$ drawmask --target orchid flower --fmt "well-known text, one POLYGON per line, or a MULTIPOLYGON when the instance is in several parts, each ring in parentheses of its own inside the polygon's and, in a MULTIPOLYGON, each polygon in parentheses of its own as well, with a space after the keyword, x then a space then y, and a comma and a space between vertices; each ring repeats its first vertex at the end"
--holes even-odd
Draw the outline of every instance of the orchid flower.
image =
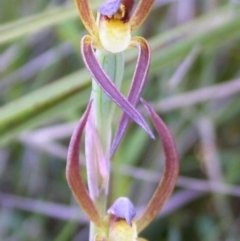
POLYGON ((133 120, 145 129, 150 136, 154 138, 151 130, 142 116, 135 107, 138 103, 144 87, 145 85, 150 62, 150 50, 147 41, 141 37, 132 37, 132 31, 138 28, 146 18, 150 11, 155 1, 153 0, 141 0, 132 15, 131 12, 134 4, 134 0, 108 0, 99 7, 98 12, 97 20, 95 19, 88 0, 75 0, 81 19, 85 27, 88 31, 90 35, 84 36, 81 41, 81 52, 86 66, 92 76, 105 92, 124 112, 117 132, 115 136, 112 148, 112 155, 113 155, 123 136, 131 120, 133 120), (127 100, 119 91, 100 65, 94 53, 94 49, 106 50, 112 53, 117 53, 125 50, 129 47, 133 47, 139 49, 139 56, 127 100))
POLYGON ((156 216, 162 208, 172 192, 176 182, 178 174, 179 164, 177 152, 173 138, 167 127, 157 114, 154 111, 143 99, 142 101, 148 112, 159 137, 161 137, 166 160, 165 163, 165 167, 162 179, 143 213, 137 219, 135 216, 136 212, 133 205, 128 198, 119 197, 115 202, 108 210, 107 215, 102 215, 89 195, 89 193, 85 186, 80 173, 79 156, 79 147, 84 128, 89 119, 89 115, 91 112, 91 106, 92 102, 89 102, 87 109, 80 120, 71 138, 68 153, 66 174, 68 183, 76 199, 89 218, 95 225, 98 230, 93 241, 140 241, 145 239, 138 238, 138 233, 142 231, 156 216))
POLYGON ((83 23, 90 34, 83 37, 81 41, 81 51, 85 65, 93 78, 93 88, 90 101, 71 138, 68 152, 66 174, 68 183, 78 203, 86 213, 91 222, 90 229, 90 241, 144 241, 137 236, 157 215, 172 192, 175 185, 178 173, 178 157, 174 141, 167 127, 146 101, 141 100, 147 110, 159 137, 162 138, 163 149, 166 157, 166 164, 162 179, 143 213, 139 216, 135 217, 136 213, 134 206, 128 198, 124 197, 118 198, 107 210, 106 208, 110 175, 110 158, 115 152, 128 127, 129 123, 133 120, 138 124, 154 139, 152 131, 145 120, 135 107, 139 102, 146 82, 150 61, 150 50, 147 41, 141 37, 132 37, 132 31, 138 28, 145 19, 153 6, 154 0, 140 0, 137 7, 131 15, 134 0, 107 0, 99 7, 97 19, 95 19, 88 0, 75 0, 83 23), (128 97, 123 96, 100 63, 97 57, 95 50, 102 52, 119 53, 127 49, 129 47, 138 48, 139 54, 129 92, 128 97), (109 98, 119 106, 123 111, 113 142, 111 139, 111 115, 104 116, 104 112, 98 115, 98 111, 104 107, 104 100, 98 105, 99 97, 103 91, 107 94, 109 98), (80 172, 79 148, 84 129, 86 129, 85 142, 86 165, 88 181, 88 189, 86 188, 80 172), (106 129, 98 119, 104 118, 103 124, 108 127, 106 129), (96 88, 95 80, 100 87, 96 88))

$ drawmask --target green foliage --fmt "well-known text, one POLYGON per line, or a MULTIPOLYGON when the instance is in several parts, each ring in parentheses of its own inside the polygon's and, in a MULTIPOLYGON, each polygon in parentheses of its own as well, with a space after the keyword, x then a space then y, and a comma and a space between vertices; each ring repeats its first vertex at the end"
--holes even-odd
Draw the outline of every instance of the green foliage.
MULTIPOLYGON (((239 75, 240 55, 240 9, 227 1, 168 1, 158 1, 144 26, 139 31, 151 43, 152 59, 148 82, 144 94, 167 123, 175 138, 181 159, 181 169, 178 187, 163 214, 142 234, 151 241, 224 240, 240 240, 239 224, 240 212, 239 208, 240 188, 239 168, 240 164, 239 148, 240 144, 240 94, 240 79, 239 75)), ((90 76, 83 66, 79 49, 79 40, 86 33, 83 29, 74 6, 70 3, 66 6, 46 1, 37 1, 21 0, 16 4, 13 0, 0 2, 0 180, 0 240, 62 240, 87 240, 87 220, 73 199, 65 179, 65 163, 67 146, 75 123, 80 117, 90 96, 90 76)), ((113 161, 113 166, 110 204, 119 196, 126 195, 130 197, 137 207, 139 212, 150 197, 161 175, 163 155, 159 147, 159 141, 151 141, 138 126, 132 125, 113 161)), ((129 49, 125 54, 125 73, 121 91, 127 92, 136 61, 137 53, 129 49)), ((94 10, 101 1, 94 1, 94 10)))

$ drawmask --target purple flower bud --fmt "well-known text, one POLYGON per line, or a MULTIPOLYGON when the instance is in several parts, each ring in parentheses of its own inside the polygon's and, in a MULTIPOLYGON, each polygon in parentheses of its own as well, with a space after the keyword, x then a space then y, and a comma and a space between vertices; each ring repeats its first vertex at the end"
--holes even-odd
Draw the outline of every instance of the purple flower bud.
POLYGON ((136 214, 136 212, 135 208, 133 204, 128 198, 124 197, 119 197, 108 210, 107 213, 111 214, 112 215, 117 218, 124 219, 125 219, 127 223, 131 226, 132 226, 132 221, 136 214))

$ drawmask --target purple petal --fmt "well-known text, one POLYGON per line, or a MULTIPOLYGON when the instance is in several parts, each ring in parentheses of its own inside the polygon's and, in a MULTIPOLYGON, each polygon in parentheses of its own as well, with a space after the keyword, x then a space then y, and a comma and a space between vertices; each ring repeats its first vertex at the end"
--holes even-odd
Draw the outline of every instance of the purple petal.
POLYGON ((134 0, 107 0, 98 8, 98 12, 105 16, 111 17, 113 15, 120 9, 121 2, 125 7, 125 9, 127 18, 128 18, 134 4, 134 0))
POLYGON ((105 72, 100 65, 95 56, 92 45, 92 37, 90 36, 84 36, 82 39, 81 46, 81 50, 85 64, 88 69, 90 73, 98 84, 99 84, 112 101, 113 101, 124 111, 138 124, 153 138, 154 138, 154 136, 150 128, 147 123, 142 116, 134 106, 123 96, 115 86, 113 83, 106 74, 105 72))
MULTIPOLYGON (((138 48, 139 52, 138 60, 137 63, 133 79, 128 96, 128 101, 135 107, 136 107, 139 101, 146 83, 150 62, 150 50, 149 46, 147 42, 144 38, 140 37, 135 37, 132 41, 131 45, 138 48)), ((124 112, 121 119, 113 141, 111 152, 111 156, 113 156, 125 133, 128 127, 131 122, 131 118, 124 112)))
POLYGON ((115 14, 118 10, 123 0, 107 0, 98 8, 98 12, 102 14, 103 15, 107 16, 111 16, 115 14))
POLYGON ((85 152, 86 164, 88 180, 88 184, 90 196, 94 201, 99 195, 99 189, 105 188, 107 192, 110 172, 109 167, 109 159, 107 154, 103 152, 102 144, 95 125, 92 108, 91 110, 86 124, 85 141, 85 152))
POLYGON ((179 171, 179 161, 178 154, 173 137, 167 127, 161 119, 145 100, 141 100, 149 113, 152 121, 156 129, 158 134, 161 138, 166 160, 165 163, 165 167, 163 177, 153 195, 146 208, 144 212, 141 216, 137 221, 137 227, 139 232, 143 230, 156 216, 162 208, 170 196, 175 186, 177 179, 179 171))
POLYGON ((79 148, 83 131, 87 121, 91 107, 91 101, 87 107, 86 111, 80 120, 71 138, 68 151, 67 160, 66 172, 66 176, 69 186, 77 201, 89 218, 97 227, 103 227, 103 222, 98 210, 90 197, 80 174, 79 155, 79 148))
POLYGON ((119 197, 108 210, 107 213, 111 214, 118 218, 125 219, 127 223, 131 226, 132 226, 132 221, 136 214, 136 211, 134 206, 130 200, 128 198, 124 197, 119 197))

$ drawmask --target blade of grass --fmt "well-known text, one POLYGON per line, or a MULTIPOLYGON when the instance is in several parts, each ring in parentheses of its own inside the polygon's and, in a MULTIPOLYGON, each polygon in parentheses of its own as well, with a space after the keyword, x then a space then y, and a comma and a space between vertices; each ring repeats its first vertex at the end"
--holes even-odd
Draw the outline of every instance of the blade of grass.
MULTIPOLYGON (((69 20, 72 20, 78 17, 78 13, 76 8, 74 8, 76 7, 72 5, 68 7, 61 7, 52 9, 42 13, 37 14, 33 16, 28 17, 8 23, 1 25, 0 26, 0 44, 15 40, 17 38, 34 33, 48 27, 51 27, 55 25, 60 24, 69 20)), ((92 5, 93 9, 96 10, 99 5, 99 1, 95 1, 92 5)), ((81 23, 80 19, 78 23, 81 23)))
MULTIPOLYGON (((199 44, 202 49, 209 47, 215 47, 234 37, 240 35, 240 14, 233 14, 230 8, 226 7, 199 19, 195 20, 190 23, 172 30, 164 34, 159 35, 150 41, 150 44, 153 52, 158 54, 153 54, 151 73, 154 73, 173 61, 179 59, 190 51, 193 46, 199 44), (196 33, 196 28, 201 34, 196 33), (210 20, 211 16, 215 21, 210 20)), ((48 85, 6 105, 0 108, 0 114, 1 118, 0 123, 0 131, 1 137, 13 128, 15 128, 25 121, 30 119, 39 112, 44 113, 45 109, 49 111, 55 104, 65 101, 73 95, 73 93, 80 92, 90 84, 89 77, 85 69, 52 84, 48 85)), ((126 77, 130 79, 132 65, 131 61, 136 57, 136 53, 132 54, 133 53, 127 54, 127 62, 130 63, 126 69, 126 77)), ((25 124, 26 129, 30 128, 25 124)), ((49 119, 47 115, 45 120, 49 119)), ((11 135, 12 139, 15 135, 11 135)), ((59 115, 61 110, 59 109, 59 115)))

